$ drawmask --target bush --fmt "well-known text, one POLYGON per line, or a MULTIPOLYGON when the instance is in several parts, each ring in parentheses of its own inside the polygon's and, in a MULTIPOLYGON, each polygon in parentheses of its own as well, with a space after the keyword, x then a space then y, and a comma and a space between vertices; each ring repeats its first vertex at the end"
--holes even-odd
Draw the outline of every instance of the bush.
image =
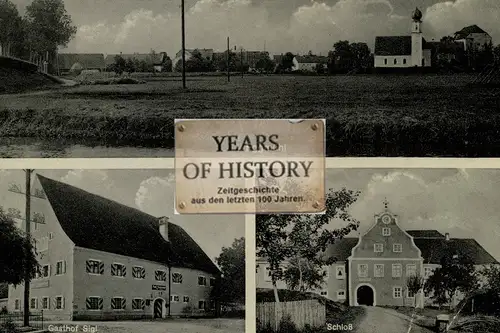
POLYGON ((0 325, 0 333, 18 333, 20 332, 15 324, 10 320, 7 321, 0 325))
POLYGON ((281 319, 281 320, 278 326, 278 333, 299 333, 295 324, 291 319, 291 318, 288 314, 281 319))
POLYGON ((7 308, 5 305, 0 311, 0 315, 5 314, 9 313, 8 312, 7 308))
POLYGON ((194 310, 194 309, 191 305, 187 305, 182 309, 182 313, 185 315, 192 315, 194 310))

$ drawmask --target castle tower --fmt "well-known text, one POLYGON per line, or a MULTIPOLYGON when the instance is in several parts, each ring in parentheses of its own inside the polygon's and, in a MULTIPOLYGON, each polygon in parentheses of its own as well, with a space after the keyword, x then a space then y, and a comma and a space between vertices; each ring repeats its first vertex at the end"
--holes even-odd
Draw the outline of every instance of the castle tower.
POLYGON ((423 66, 423 41, 421 28, 422 20, 422 13, 417 7, 412 15, 412 27, 411 31, 412 47, 412 66, 416 66, 419 67, 423 66))

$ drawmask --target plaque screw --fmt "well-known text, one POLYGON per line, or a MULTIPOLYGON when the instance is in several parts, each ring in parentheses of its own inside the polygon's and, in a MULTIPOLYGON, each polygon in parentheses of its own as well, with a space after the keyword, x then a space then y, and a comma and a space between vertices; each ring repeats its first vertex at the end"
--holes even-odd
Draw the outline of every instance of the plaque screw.
POLYGON ((319 127, 318 126, 315 122, 312 126, 311 124, 311 129, 314 131, 318 130, 319 127))
POLYGON ((313 208, 315 209, 319 209, 320 207, 320 203, 317 201, 313 203, 313 208))
POLYGON ((182 201, 179 205, 180 210, 181 209, 184 209, 186 206, 187 205, 183 202, 182 201))
POLYGON ((185 130, 185 126, 181 124, 181 125, 178 126, 178 130, 181 132, 184 132, 185 130))

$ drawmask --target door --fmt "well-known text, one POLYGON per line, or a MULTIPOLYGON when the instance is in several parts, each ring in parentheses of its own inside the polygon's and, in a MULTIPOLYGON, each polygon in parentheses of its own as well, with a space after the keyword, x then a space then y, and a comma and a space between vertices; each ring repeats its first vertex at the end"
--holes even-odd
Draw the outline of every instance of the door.
POLYGON ((163 301, 162 299, 158 299, 154 301, 154 318, 163 318, 163 301))
POLYGON ((374 293, 372 288, 368 286, 364 285, 364 286, 359 287, 357 291, 357 301, 358 305, 362 305, 373 306, 374 304, 374 293))

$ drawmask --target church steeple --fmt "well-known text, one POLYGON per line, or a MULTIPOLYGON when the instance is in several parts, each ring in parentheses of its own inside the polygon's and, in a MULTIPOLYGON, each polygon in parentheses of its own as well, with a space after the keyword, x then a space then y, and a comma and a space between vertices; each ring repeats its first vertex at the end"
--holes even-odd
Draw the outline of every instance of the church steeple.
POLYGON ((423 16, 422 12, 417 8, 419 7, 417 7, 412 14, 412 17, 413 21, 417 22, 421 22, 421 20, 423 16))

